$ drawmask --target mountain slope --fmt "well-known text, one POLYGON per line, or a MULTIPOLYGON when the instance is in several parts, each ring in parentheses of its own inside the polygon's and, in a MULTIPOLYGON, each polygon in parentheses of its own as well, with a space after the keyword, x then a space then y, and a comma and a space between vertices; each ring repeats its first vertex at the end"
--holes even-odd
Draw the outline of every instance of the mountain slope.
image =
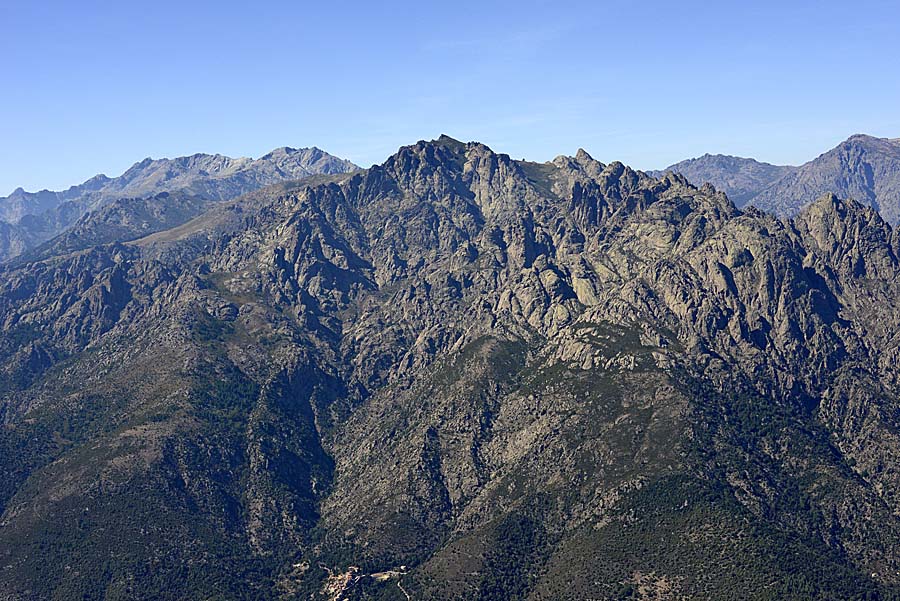
POLYGON ((836 147, 764 189, 751 201, 754 205, 779 215, 792 215, 824 193, 833 193, 845 198, 852 198, 865 205, 874 207, 892 224, 900 223, 900 141, 861 135, 854 135, 836 147))
POLYGON ((681 174, 694 184, 700 186, 705 183, 711 183, 716 189, 725 193, 739 207, 744 206, 764 188, 795 170, 795 167, 774 165, 751 159, 718 154, 716 155, 706 154, 701 157, 685 160, 670 166, 659 172, 650 172, 657 177, 669 171, 681 174))
POLYGON ((0 221, 14 224, 20 222, 27 215, 38 215, 55 208, 64 202, 71 201, 100 192, 108 185, 111 180, 103 174, 94 177, 79 185, 73 186, 64 191, 58 192, 44 190, 37 192, 28 192, 20 187, 15 190, 8 196, 0 199, 0 221))
POLYGON ((201 197, 179 192, 172 193, 162 192, 156 195, 139 198, 121 198, 111 201, 81 217, 61 234, 19 256, 14 262, 18 264, 41 258, 46 258, 109 243, 129 241, 183 224, 211 207, 214 202, 201 197))
POLYGON ((892 599, 900 595, 900 427, 896 392, 900 377, 900 237, 873 209, 825 195, 789 223, 668 174, 657 180, 618 163, 603 165, 583 152, 542 164, 515 161, 482 145, 443 138, 402 148, 384 163, 362 172, 252 192, 176 227, 129 242, 97 246, 4 268, 0 282, 0 484, 0 591, 6 598, 170 599, 185 598, 504 599, 667 598, 892 599))
POLYGON ((7 250, 0 255, 0 260, 9 259, 35 244, 49 239, 64 230, 86 213, 118 199, 147 197, 166 192, 179 192, 213 201, 226 200, 265 186, 281 182, 302 179, 313 175, 342 173, 358 169, 352 163, 335 157, 316 148, 296 149, 285 147, 274 150, 258 159, 241 158, 235 159, 219 155, 198 154, 172 159, 146 159, 135 164, 119 177, 111 178, 100 175, 62 192, 43 191, 32 194, 17 188, 10 197, 0 198, 0 219, 10 224, 0 230, 0 249, 7 250))

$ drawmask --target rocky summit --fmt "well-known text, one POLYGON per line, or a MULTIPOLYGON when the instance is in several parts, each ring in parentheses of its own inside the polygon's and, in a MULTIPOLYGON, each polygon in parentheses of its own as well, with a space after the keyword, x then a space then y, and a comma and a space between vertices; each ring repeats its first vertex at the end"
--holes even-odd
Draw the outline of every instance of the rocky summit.
POLYGON ((824 194, 790 220, 736 205, 724 194, 671 173, 655 178, 619 163, 601 164, 583 151, 545 163, 518 162, 485 146, 444 137, 406 147, 371 169, 275 185, 209 204, 190 191, 108 208, 0 271, 0 599, 460 599, 899 599, 900 575, 900 236, 875 209, 839 195, 824 194), (154 225, 146 235, 135 234, 133 215, 154 225), (200 211, 186 222, 177 210, 200 211))

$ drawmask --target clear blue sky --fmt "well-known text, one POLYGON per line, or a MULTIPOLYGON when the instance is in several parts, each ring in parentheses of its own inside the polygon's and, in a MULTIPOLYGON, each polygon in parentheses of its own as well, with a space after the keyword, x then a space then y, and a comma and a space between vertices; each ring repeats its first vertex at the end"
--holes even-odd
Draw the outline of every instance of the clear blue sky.
POLYGON ((647 170, 706 152, 735 154, 778 163, 804 163, 855 132, 900 138, 900 5, 894 1, 786 2, 429 2, 189 2, 47 2, 0 0, 0 78, 0 196, 16 187, 62 189, 100 172, 116 176, 137 160, 204 152, 256 157, 277 146, 317 146, 365 166, 383 160, 399 146, 446 133, 464 140, 476 139, 515 157, 542 160, 583 147, 601 161, 619 160, 647 170))

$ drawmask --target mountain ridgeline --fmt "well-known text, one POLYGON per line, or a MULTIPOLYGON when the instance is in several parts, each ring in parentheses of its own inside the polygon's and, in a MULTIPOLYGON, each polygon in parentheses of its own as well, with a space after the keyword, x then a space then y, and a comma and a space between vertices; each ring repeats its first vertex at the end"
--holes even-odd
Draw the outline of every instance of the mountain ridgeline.
POLYGON ((752 202, 760 208, 781 215, 794 214, 798 208, 808 204, 825 191, 830 191, 845 198, 852 198, 863 204, 877 209, 887 221, 895 225, 900 223, 900 140, 882 139, 857 134, 814 160, 802 166, 759 193, 752 202))
POLYGON ((698 186, 709 182, 718 190, 723 192, 739 207, 745 206, 764 189, 797 168, 789 166, 780 166, 757 161, 753 159, 717 154, 706 154, 700 157, 685 160, 670 166, 662 171, 653 171, 649 173, 656 177, 662 177, 667 170, 680 174, 698 186))
MULTIPOLYGON (((119 177, 111 178, 101 175, 61 192, 44 191, 32 193, 17 188, 10 196, 0 199, 0 262, 18 256, 69 228, 86 214, 104 208, 108 203, 143 199, 162 193, 177 192, 196 197, 193 201, 179 202, 169 215, 179 211, 183 214, 190 206, 197 210, 188 217, 196 216, 204 206, 197 201, 224 201, 268 185, 302 179, 313 175, 342 173, 356 170, 357 166, 315 148, 295 148, 282 147, 257 159, 228 157, 220 155, 197 154, 173 159, 146 159, 135 164, 119 177)), ((152 219, 139 225, 145 235, 156 222, 152 219)))
MULTIPOLYGON (((792 216, 824 194, 831 193, 876 208, 888 222, 895 225, 900 223, 900 140, 879 138, 865 135, 854 135, 830 151, 799 167, 772 165, 745 158, 720 155, 709 155, 680 162, 666 169, 682 174, 690 181, 698 185, 708 182, 725 193, 740 207, 750 204, 780 216, 792 216)), ((664 172, 652 172, 658 176, 664 172)))
MULTIPOLYGON (((724 194, 671 173, 655 178, 617 163, 601 164, 583 151, 545 163, 515 161, 480 144, 443 138, 406 147, 368 170, 273 186, 203 207, 197 217, 125 243, 89 244, 58 237, 33 257, 1 268, 0 309, 0 597, 7 599, 615 599, 899 599, 900 584, 900 235, 871 207, 827 193, 786 221, 752 207, 738 209, 724 194)), ((71 234, 92 239, 96 224, 71 234)))

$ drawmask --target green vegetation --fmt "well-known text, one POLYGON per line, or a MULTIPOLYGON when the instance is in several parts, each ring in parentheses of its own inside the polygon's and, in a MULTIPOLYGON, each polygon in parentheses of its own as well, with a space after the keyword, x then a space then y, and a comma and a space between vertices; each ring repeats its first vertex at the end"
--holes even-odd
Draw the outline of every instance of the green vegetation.
POLYGON ((846 558, 820 542, 800 537, 760 521, 735 500, 726 487, 685 475, 673 475, 643 487, 619 505, 612 522, 601 527, 587 527, 556 550, 535 590, 535 599, 640 598, 639 590, 670 592, 690 598, 782 600, 830 599, 840 600, 898 599, 900 591, 886 590, 847 565, 846 558))

